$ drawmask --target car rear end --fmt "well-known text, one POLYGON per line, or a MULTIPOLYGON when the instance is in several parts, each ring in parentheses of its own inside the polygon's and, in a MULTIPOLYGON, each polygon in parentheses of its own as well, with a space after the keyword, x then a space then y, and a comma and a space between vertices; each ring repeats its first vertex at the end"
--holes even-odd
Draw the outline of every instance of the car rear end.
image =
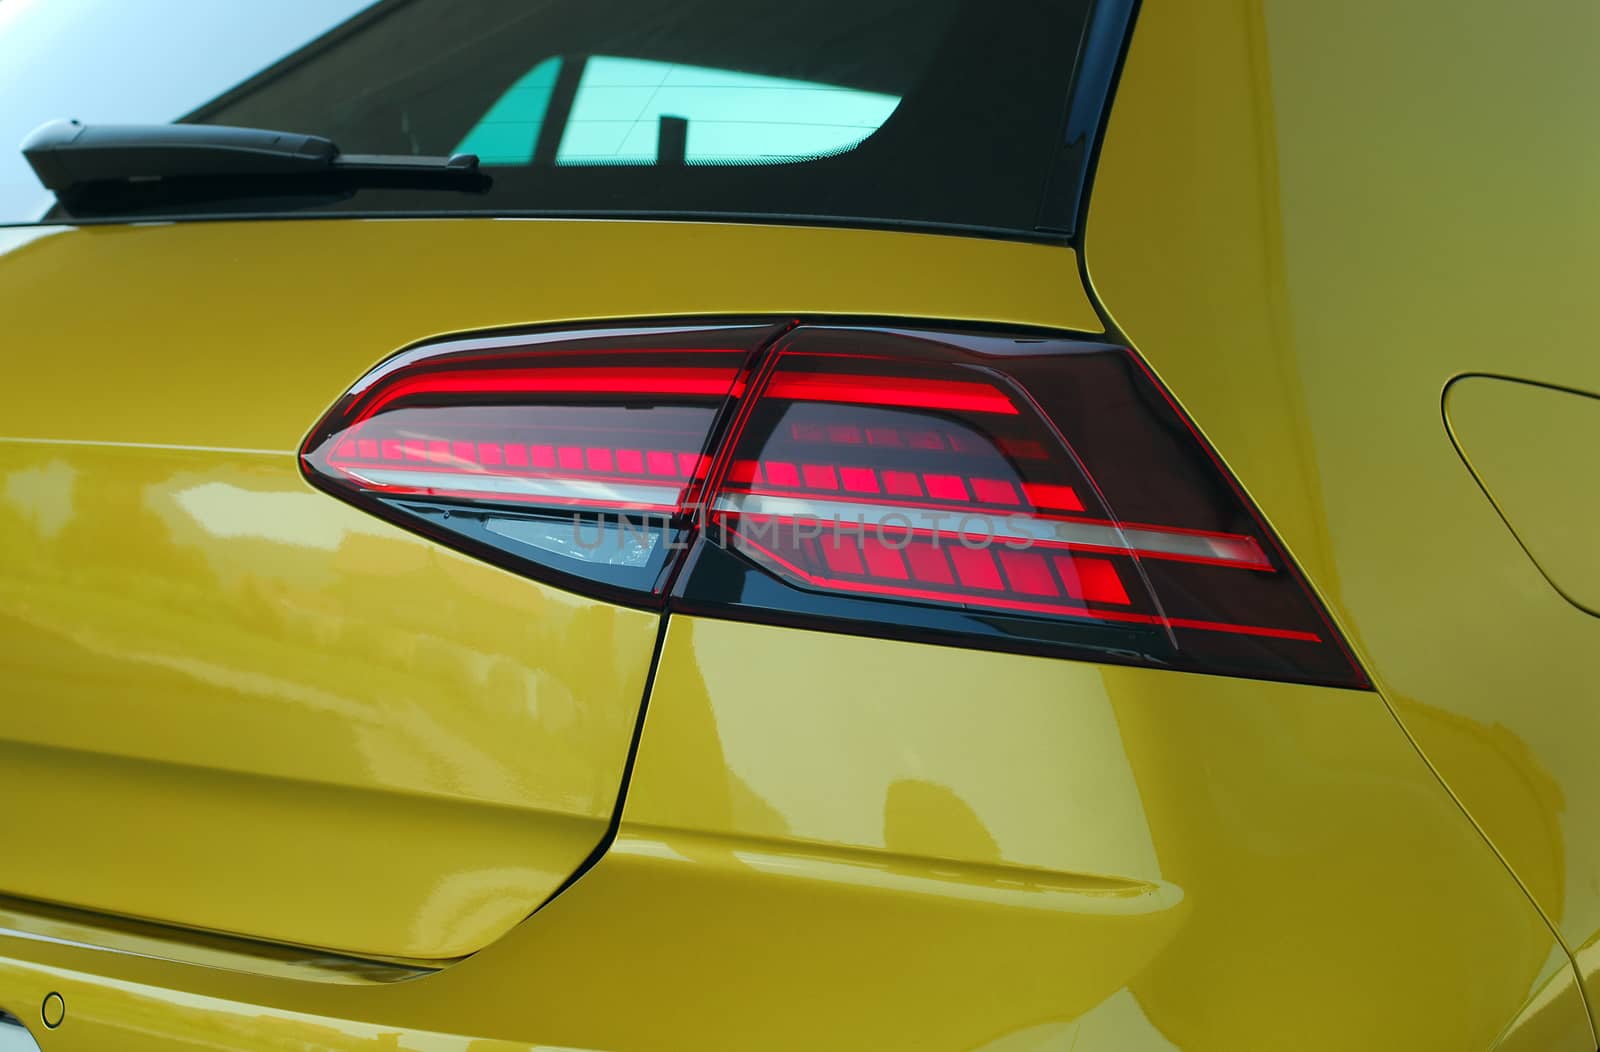
MULTIPOLYGON (((1170 49, 1172 19, 1118 3, 853 5, 815 0, 760 12, 719 0, 677 6, 388 2, 186 11, 169 26, 116 6, 0 8, 16 134, 50 119, 253 127, 328 137, 348 155, 477 156, 485 185, 423 187, 214 175, 118 179, 50 197, 16 155, 0 171, 0 298, 7 382, 0 391, 0 781, 6 800, 0 901, 0 1039, 52 1048, 890 1048, 1593 1047, 1587 1013, 1565 946, 1396 719, 1306 543, 1297 505, 1257 501, 1260 472, 1298 472, 1295 449, 1256 456, 1242 477, 1210 437, 1223 422, 1296 413, 1248 397, 1262 379, 1166 337, 1154 283, 1103 302, 1086 275, 1159 246, 1165 232, 1090 206, 1106 124, 1123 59, 1143 31, 1170 49), (1117 322, 1163 335, 1147 354, 1117 322)), ((1170 99, 1163 68, 1134 65, 1142 98, 1170 99)))

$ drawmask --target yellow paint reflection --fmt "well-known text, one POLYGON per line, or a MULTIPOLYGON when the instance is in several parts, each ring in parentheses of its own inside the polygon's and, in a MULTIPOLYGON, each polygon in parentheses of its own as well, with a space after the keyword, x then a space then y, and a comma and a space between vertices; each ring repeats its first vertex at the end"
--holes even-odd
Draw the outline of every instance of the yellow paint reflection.
POLYGON ((655 618, 549 589, 440 548, 307 488, 291 455, 14 441, 0 444, 0 666, 11 699, 0 741, 0 788, 53 794, 32 821, 85 831, 9 869, 4 891, 339 949, 431 958, 468 953, 523 918, 583 860, 598 840, 614 805, 655 636, 655 618), (334 845, 316 868, 341 875, 308 892, 269 876, 316 845, 334 845), (141 828, 111 872, 90 859, 114 814, 141 828), (378 895, 366 890, 365 866, 389 873, 378 895), (175 803, 184 781, 214 800, 175 803), (420 824, 397 843, 390 832, 406 814, 420 824), (232 887, 226 898, 196 894, 206 885, 232 887), (238 821, 220 830, 213 825, 230 806, 238 821), (120 803, 108 810, 96 802, 107 792, 120 803))

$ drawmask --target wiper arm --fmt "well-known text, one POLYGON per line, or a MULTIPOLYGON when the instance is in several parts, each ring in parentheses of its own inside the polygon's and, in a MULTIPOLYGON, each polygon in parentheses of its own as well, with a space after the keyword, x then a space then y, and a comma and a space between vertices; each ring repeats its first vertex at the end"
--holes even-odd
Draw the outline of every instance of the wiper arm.
POLYGON ((344 154, 331 139, 311 135, 229 126, 172 124, 90 126, 77 121, 57 120, 37 128, 22 143, 22 152, 39 179, 67 207, 77 212, 79 203, 90 203, 97 212, 118 203, 132 206, 246 196, 345 195, 363 187, 452 190, 483 193, 493 181, 480 170, 477 155, 457 154, 448 157, 344 154))

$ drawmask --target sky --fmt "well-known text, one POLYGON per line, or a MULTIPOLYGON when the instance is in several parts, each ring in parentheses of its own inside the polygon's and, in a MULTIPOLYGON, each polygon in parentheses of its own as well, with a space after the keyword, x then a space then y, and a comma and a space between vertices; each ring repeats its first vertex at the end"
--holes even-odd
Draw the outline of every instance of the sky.
POLYGON ((214 0, 0 0, 0 223, 36 220, 52 203, 17 148, 29 131, 53 119, 74 118, 90 123, 169 123, 371 4, 372 0, 259 0, 219 3, 214 0))

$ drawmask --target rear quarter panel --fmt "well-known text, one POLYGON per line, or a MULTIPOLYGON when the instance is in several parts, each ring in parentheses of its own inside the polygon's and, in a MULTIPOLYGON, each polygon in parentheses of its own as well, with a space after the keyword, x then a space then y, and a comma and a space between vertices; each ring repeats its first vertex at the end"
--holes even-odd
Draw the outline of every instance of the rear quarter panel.
POLYGON ((281 980, 0 938, 0 1004, 33 1006, 51 989, 64 993, 70 1018, 46 1048, 280 1047, 467 1049, 1066 1049, 1591 1049, 1593 1042, 1569 962, 1537 914, 1373 694, 1106 666, 675 616, 668 631, 618 837, 595 867, 526 922, 463 962, 406 983, 363 988, 281 980))
MULTIPOLYGON (((1398 718, 1593 977, 1600 924, 1600 705, 1592 658, 1600 624, 1550 587, 1462 463, 1443 424, 1442 397, 1453 376, 1480 371, 1600 392, 1600 357, 1592 349, 1600 308, 1591 286, 1600 268, 1600 206, 1593 191, 1600 147, 1587 130, 1600 78, 1593 56, 1600 16, 1592 4, 1553 3, 1515 12, 1490 2, 1312 5, 1270 1, 1205 6, 1144 4, 1100 158, 1086 235, 1087 271, 1105 307, 1182 399, 1320 587, 1398 718)), ((1568 449, 1567 478, 1580 479, 1591 448, 1568 449)))

